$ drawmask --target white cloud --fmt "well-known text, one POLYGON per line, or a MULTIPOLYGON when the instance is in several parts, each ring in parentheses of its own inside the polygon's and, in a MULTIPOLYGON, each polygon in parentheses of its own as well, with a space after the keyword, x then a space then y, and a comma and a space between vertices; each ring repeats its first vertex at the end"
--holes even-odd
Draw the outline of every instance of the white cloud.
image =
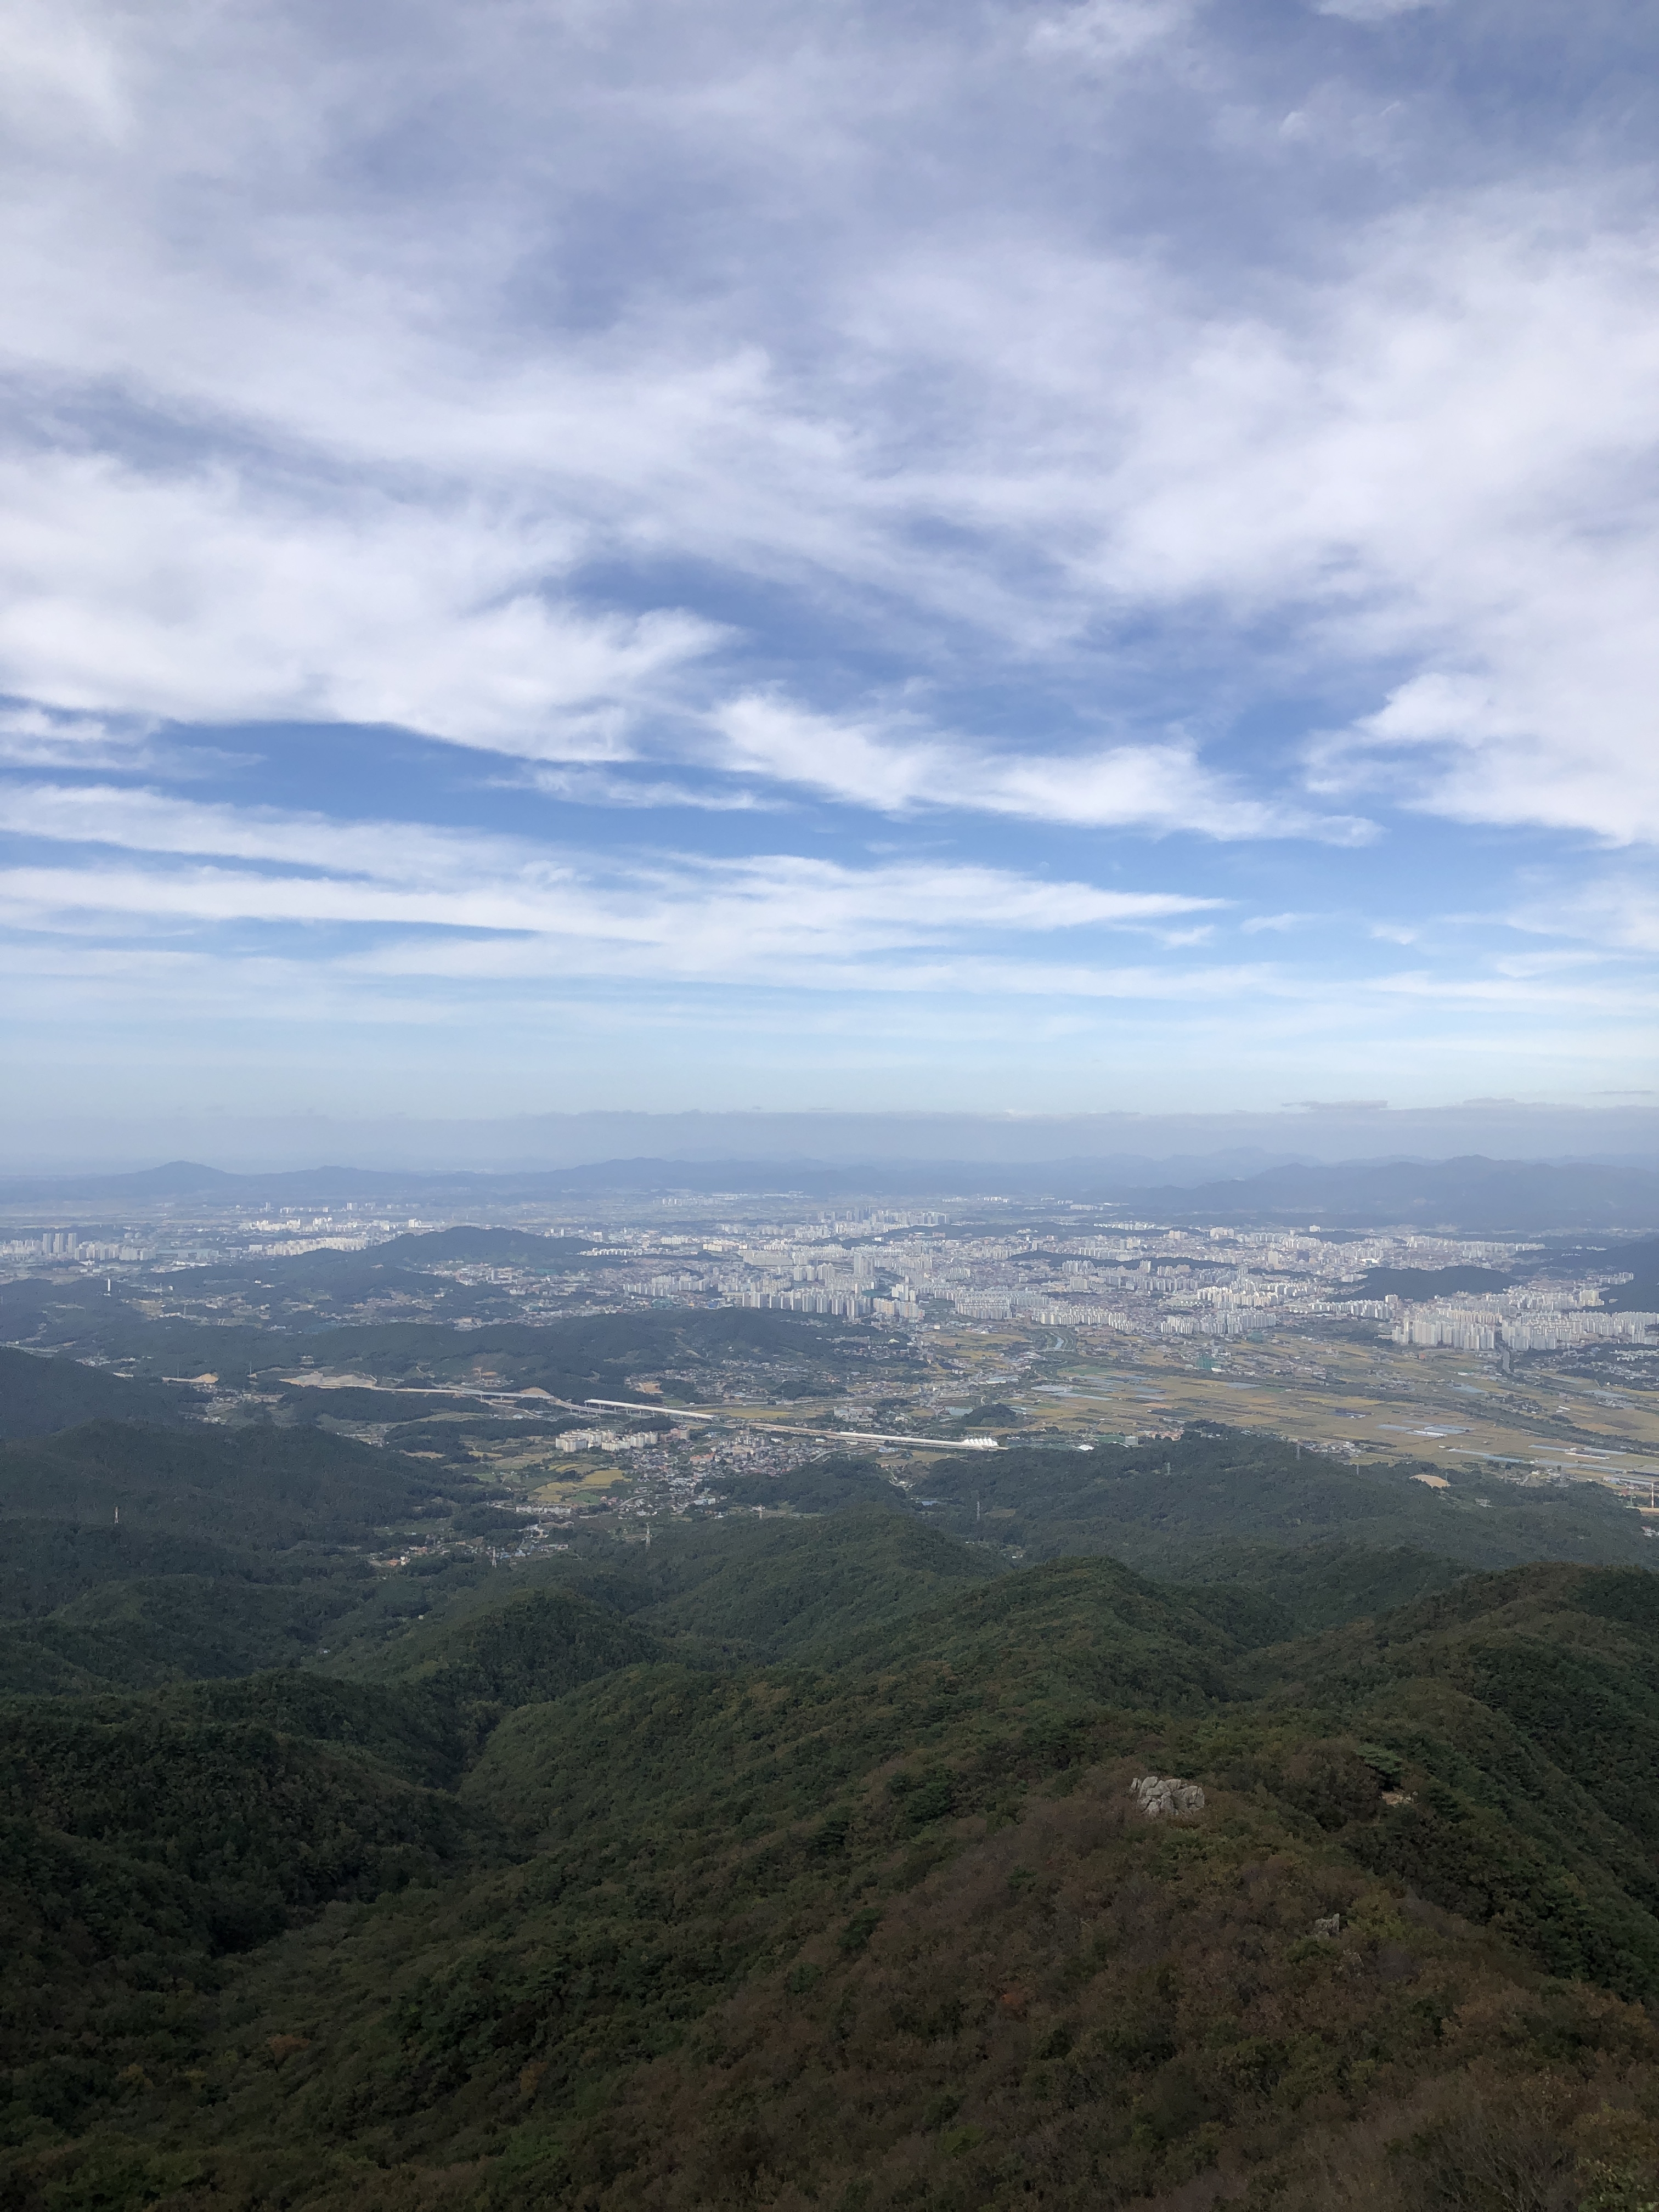
MULTIPOLYGON (((1659 822, 1651 715, 1659 660, 1648 607, 1659 541, 1652 404, 1659 291, 1642 179, 1482 184, 1406 176, 1320 228, 1316 169, 1277 216, 1283 109, 1229 53, 1225 14, 1159 0, 1087 0, 1010 25, 1006 12, 807 35, 787 8, 438 9, 353 18, 267 6, 168 13, 66 3, 18 15, 29 83, 25 178, 0 206, 20 432, 0 481, 0 679, 21 696, 91 715, 384 720, 535 760, 669 751, 714 699, 733 757, 769 777, 890 813, 927 806, 938 789, 997 815, 1244 836, 1333 833, 1211 714, 1191 745, 1156 733, 1082 756, 1047 738, 991 746, 856 709, 816 720, 732 672, 744 640, 653 578, 717 571, 926 672, 994 682, 1091 696, 1199 653, 1232 665, 1221 708, 1310 675, 1367 689, 1350 734, 1316 766, 1331 792, 1402 762, 1389 788, 1449 817, 1647 838, 1659 822), (1207 167, 1203 191, 1134 215, 1110 161, 1164 52, 1203 40, 1204 70, 1181 75, 1196 165, 1272 140, 1262 172, 1207 167), (586 564, 635 571, 634 612, 588 603, 586 564)), ((1388 0, 1338 0, 1350 17, 1389 13, 1388 0)))
POLYGON ((1514 907, 1507 917, 1512 927, 1530 933, 1588 939, 1597 951, 1620 955, 1659 953, 1659 890, 1646 878, 1613 877, 1580 885, 1565 884, 1546 896, 1534 895, 1514 907))
POLYGON ((120 726, 100 716, 50 711, 33 704, 0 707, 0 763, 9 767, 99 768, 143 765, 151 749, 149 725, 120 726))
POLYGON ((1619 637, 1593 587, 1577 599, 1563 581, 1566 603, 1539 615, 1550 629, 1529 639, 1514 638, 1507 665, 1480 677, 1431 672, 1413 678, 1393 692, 1382 708, 1317 744, 1310 754, 1310 781, 1331 795, 1390 787, 1407 805, 1471 823, 1532 823, 1589 832, 1611 846, 1659 841, 1659 726, 1643 692, 1648 681, 1659 679, 1659 653, 1650 671, 1644 641, 1619 637), (1586 625, 1575 632, 1570 617, 1576 605, 1586 625))
POLYGON ((105 27, 73 7, 33 0, 8 0, 3 13, 8 66, 0 78, 0 107, 13 134, 38 142, 65 128, 112 140, 118 138, 128 120, 120 59, 105 27))
POLYGON ((781 855, 719 867, 642 867, 621 887, 544 866, 534 880, 500 873, 471 886, 347 875, 272 875, 209 866, 170 869, 13 867, 0 872, 0 902, 25 927, 49 927, 54 915, 122 915, 195 921, 394 925, 646 943, 672 964, 696 969, 712 948, 747 967, 785 952, 850 951, 940 941, 968 932, 1134 926, 1216 902, 1169 895, 1106 893, 1079 884, 1041 884, 990 869, 903 867, 858 871, 781 855))
POLYGON ((0 827, 21 837, 113 847, 132 853, 209 857, 318 868, 401 885, 442 886, 562 872, 551 855, 532 842, 393 820, 346 823, 317 813, 203 803, 160 790, 112 785, 61 785, 0 782, 0 827))
POLYGON ((535 587, 568 565, 572 533, 461 504, 450 510, 364 493, 324 514, 223 468, 185 475, 144 473, 108 459, 60 454, 14 454, 0 465, 0 663, 13 690, 85 714, 118 712, 181 720, 278 719, 400 724, 457 742, 546 758, 607 758, 626 751, 632 716, 720 636, 715 626, 672 610, 630 617, 580 612, 535 587))
POLYGON ((1380 21, 1445 3, 1445 0, 1315 0, 1316 13, 1362 23, 1380 21))
POLYGON ((891 814, 947 807, 1088 826, 1127 826, 1159 831, 1189 830, 1221 838, 1312 835, 1342 843, 1364 841, 1370 826, 1352 817, 1331 817, 1249 798, 1204 766, 1191 744, 1124 744, 1089 754, 995 753, 961 740, 926 732, 902 717, 872 723, 811 713, 776 695, 748 694, 724 704, 709 719, 726 743, 722 765, 891 814))
POLYGON ((1445 1006, 1511 1009, 1517 1012, 1570 1017, 1579 1014, 1615 1015, 1632 1021, 1649 1023, 1659 1013, 1659 988, 1617 976, 1593 981, 1579 975, 1553 981, 1537 976, 1515 976, 1498 974, 1458 976, 1437 975, 1420 971, 1407 971, 1373 980, 1365 987, 1370 994, 1435 1002, 1445 1006))
POLYGON ((426 943, 395 956, 436 974, 478 963, 489 972, 657 972, 714 980, 786 973, 800 980, 854 958, 921 946, 945 948, 951 960, 988 934, 1021 937, 1089 928, 1152 930, 1223 902, 1186 892, 1126 892, 952 862, 892 861, 860 868, 785 854, 714 862, 678 854, 613 856, 606 862, 516 840, 383 820, 349 823, 268 809, 242 810, 115 787, 0 786, 0 824, 21 839, 115 848, 125 857, 67 866, 24 863, 0 871, 0 912, 15 927, 79 934, 246 924, 448 933, 447 952, 426 943), (485 933, 495 949, 454 945, 454 933, 485 933), (516 952, 501 939, 537 939, 516 952))
POLYGON ((695 784, 628 775, 592 767, 538 768, 524 773, 531 787, 548 795, 575 803, 625 809, 684 809, 708 812, 782 811, 790 803, 781 794, 763 794, 750 788, 728 784, 695 784))
POLYGON ((1160 44, 1186 27, 1196 11, 1196 0, 1075 0, 1075 4, 1040 18, 1027 34, 1027 49, 1033 56, 1108 65, 1121 64, 1160 44))

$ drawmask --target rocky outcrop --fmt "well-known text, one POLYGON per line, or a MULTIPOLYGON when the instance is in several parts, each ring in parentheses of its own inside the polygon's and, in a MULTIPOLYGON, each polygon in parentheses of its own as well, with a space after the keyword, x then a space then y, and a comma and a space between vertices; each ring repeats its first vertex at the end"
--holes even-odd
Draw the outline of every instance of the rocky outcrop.
POLYGON ((1200 1812, 1206 1803, 1205 1793, 1200 1786, 1179 1778, 1148 1775, 1134 1778, 1129 1790, 1148 1818, 1158 1818, 1168 1814, 1200 1812))

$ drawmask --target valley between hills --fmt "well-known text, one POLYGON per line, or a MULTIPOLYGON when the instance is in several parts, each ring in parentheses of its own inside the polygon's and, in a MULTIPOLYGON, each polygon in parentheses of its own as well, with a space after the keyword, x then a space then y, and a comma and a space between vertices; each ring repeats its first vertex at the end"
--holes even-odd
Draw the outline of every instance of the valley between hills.
MULTIPOLYGON (((234 1418, 204 1418, 202 1392, 27 1351, 0 1353, 9 1440, 0 1446, 0 1711, 6 1771, 0 2198, 9 2212, 403 2208, 1049 2207, 1636 2207, 1659 2185, 1659 1592, 1643 1513, 1605 1483, 1510 1479, 1422 1453, 1337 1455, 1188 1405, 1172 1368, 1135 1441, 1108 1440, 1079 1340, 978 1334, 927 1347, 960 1395, 915 1397, 963 1436, 994 1419, 1000 1449, 859 1449, 834 1432, 884 1404, 857 1376, 860 1340, 830 1319, 685 1310, 553 1322, 537 1333, 539 1382, 375 1378, 356 1344, 234 1418), (785 1418, 824 1434, 775 1451, 753 1432, 785 1418), (637 1449, 561 1445, 599 1417, 637 1449)), ((1152 1395, 1146 1359, 1111 1370, 1109 1394, 1152 1395)))

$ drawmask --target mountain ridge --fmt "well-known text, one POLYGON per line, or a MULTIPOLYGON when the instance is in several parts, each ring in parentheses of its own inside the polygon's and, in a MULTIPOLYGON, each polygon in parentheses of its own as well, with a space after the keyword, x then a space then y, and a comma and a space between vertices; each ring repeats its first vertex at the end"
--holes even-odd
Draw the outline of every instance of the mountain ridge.
POLYGON ((192 1198, 321 1200, 405 1193, 477 1201, 679 1191, 841 1197, 1016 1195, 1136 1205, 1180 1219, 1291 1221, 1315 1212, 1323 1225, 1348 1228, 1404 1224, 1480 1230, 1651 1230, 1659 1221, 1659 1169, 1550 1159, 1495 1159, 1474 1154, 1431 1161, 1392 1158, 1274 1165, 1249 1176, 1174 1182, 1126 1177, 1085 1157, 1026 1168, 938 1160, 847 1168, 806 1161, 621 1159, 535 1173, 484 1171, 419 1174, 330 1166, 253 1176, 182 1161, 128 1175, 11 1179, 0 1182, 0 1201, 192 1198))

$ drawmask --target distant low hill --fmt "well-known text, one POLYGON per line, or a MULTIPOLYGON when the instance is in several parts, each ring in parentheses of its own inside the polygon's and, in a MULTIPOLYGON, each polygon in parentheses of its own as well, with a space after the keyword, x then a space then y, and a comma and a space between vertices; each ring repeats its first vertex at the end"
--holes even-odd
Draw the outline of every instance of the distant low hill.
POLYGON ((514 1228, 463 1224, 441 1231, 405 1233, 373 1249, 375 1259, 415 1265, 469 1263, 506 1265, 513 1263, 562 1268, 591 1255, 592 1239, 585 1237, 547 1236, 514 1228))
POLYGON ((176 1421, 193 1408, 185 1392, 159 1383, 125 1379, 68 1358, 50 1358, 0 1346, 0 1441, 48 1436, 94 1419, 176 1421))
POLYGON ((1659 1171, 1646 1167, 1579 1162, 1497 1160, 1474 1155, 1443 1161, 1391 1159, 1277 1165, 1245 1176, 1205 1180, 1205 1161, 1174 1162, 1171 1180, 1150 1181, 1146 1165, 1079 1158, 1026 1166, 935 1158, 836 1166, 810 1159, 615 1159, 541 1172, 426 1174, 331 1166, 270 1174, 234 1174, 185 1161, 128 1174, 0 1180, 0 1199, 15 1203, 183 1202, 201 1198, 283 1204, 406 1195, 429 1203, 471 1207, 616 1194, 788 1194, 818 1199, 1002 1196, 1124 1204, 1158 1218, 1273 1223, 1316 1220, 1323 1226, 1361 1227, 1401 1224, 1489 1233, 1515 1231, 1645 1231, 1659 1223, 1659 1171))
POLYGON ((1147 1212, 1212 1221, 1266 1222, 1317 1221, 1322 1227, 1359 1227, 1399 1224, 1492 1233, 1589 1227, 1645 1229, 1659 1219, 1659 1172, 1623 1166, 1494 1160, 1474 1156, 1439 1162, 1384 1161, 1275 1168, 1249 1178, 1186 1188, 1172 1186, 1144 1191, 1139 1198, 1147 1212))
MULTIPOLYGON (((1181 1441, 1128 1449, 1103 1443, 1091 1452, 1016 1446, 981 1458, 954 1455, 931 1468, 927 1482, 937 1522, 961 1537, 987 1534, 1032 1557, 1109 1552, 1144 1571, 1184 1580, 1231 1579, 1252 1547, 1282 1552, 1340 1542, 1391 1550, 1401 1546, 1471 1568, 1499 1568, 1539 1559, 1646 1567, 1651 1554, 1638 1514, 1595 1484, 1524 1487, 1462 1468, 1447 1467, 1442 1488, 1419 1483, 1413 1463, 1349 1467, 1268 1435, 1192 1423, 1181 1441)), ((787 1497, 791 1481, 787 1475, 775 1487, 787 1497)))
POLYGON ((196 1198, 255 1199, 268 1194, 271 1200, 351 1198, 361 1194, 402 1192, 435 1180, 454 1184, 488 1184, 495 1179, 487 1176, 425 1177, 416 1175, 329 1166, 264 1174, 231 1173, 199 1162, 173 1161, 149 1169, 115 1172, 0 1178, 0 1198, 9 1202, 58 1201, 68 1199, 149 1200, 196 1198))
POLYGON ((1603 1254, 1593 1256, 1592 1264, 1603 1270, 1629 1272, 1631 1280, 1603 1289, 1601 1303, 1610 1310, 1659 1311, 1659 1237, 1650 1237, 1608 1247, 1603 1254))
POLYGON ((1497 1292, 1510 1286, 1516 1279, 1513 1274, 1480 1266, 1456 1266, 1439 1268, 1392 1267, 1380 1267, 1370 1269, 1357 1287, 1357 1295, 1364 1298, 1383 1298, 1393 1295, 1407 1300, 1425 1300, 1456 1294, 1497 1292))
POLYGON ((128 1534, 271 1547, 310 1543, 362 1544, 378 1527, 429 1516, 438 1501, 468 1498, 478 1487, 471 1480, 308 1428, 169 1429, 100 1419, 40 1441, 16 1441, 0 1449, 0 1529, 16 1521, 91 1525, 112 1523, 118 1508, 128 1534))

